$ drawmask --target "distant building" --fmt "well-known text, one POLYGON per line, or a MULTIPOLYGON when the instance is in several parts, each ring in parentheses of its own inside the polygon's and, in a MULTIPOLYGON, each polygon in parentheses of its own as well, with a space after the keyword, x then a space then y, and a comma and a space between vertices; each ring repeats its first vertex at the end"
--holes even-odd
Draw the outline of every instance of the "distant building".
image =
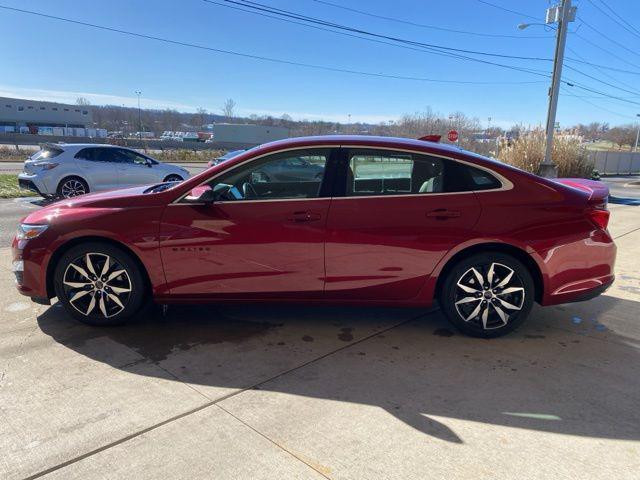
POLYGON ((212 140, 216 143, 240 145, 258 145, 264 143, 289 137, 290 133, 289 129, 284 127, 258 125, 250 124, 240 124, 214 123, 212 126, 212 140))
POLYGON ((84 106, 39 101, 0 97, 0 127, 13 127, 15 132, 24 132, 28 130, 32 133, 38 133, 38 127, 54 127, 87 128, 92 126, 92 112, 90 107, 84 106))

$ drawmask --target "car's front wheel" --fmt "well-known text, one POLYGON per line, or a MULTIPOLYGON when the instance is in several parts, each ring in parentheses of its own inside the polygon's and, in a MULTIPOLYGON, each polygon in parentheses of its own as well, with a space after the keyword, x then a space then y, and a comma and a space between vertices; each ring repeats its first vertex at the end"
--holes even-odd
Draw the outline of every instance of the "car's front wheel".
POLYGON ((54 274, 54 288, 59 301, 73 317, 85 323, 96 325, 114 325, 122 323, 140 311, 145 297, 145 284, 143 275, 136 261, 127 252, 109 244, 97 242, 88 242, 73 247, 62 255, 56 266, 54 274))
POLYGON ((535 294, 533 279, 528 269, 517 259, 513 256, 497 252, 487 252, 471 256, 460 261, 451 269, 444 280, 439 300, 445 315, 462 332, 475 337, 492 338, 507 334, 522 324, 529 314, 532 307, 535 294))

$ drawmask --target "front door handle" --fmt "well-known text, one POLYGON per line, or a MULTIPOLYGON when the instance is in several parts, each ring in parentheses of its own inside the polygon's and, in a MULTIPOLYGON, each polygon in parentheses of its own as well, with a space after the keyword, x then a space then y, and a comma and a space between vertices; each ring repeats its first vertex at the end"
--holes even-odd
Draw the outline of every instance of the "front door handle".
POLYGON ((440 219, 444 219, 457 218, 461 216, 461 212, 456 210, 450 210, 443 208, 437 209, 427 212, 426 216, 432 218, 440 219))
POLYGON ((306 222, 317 221, 321 219, 321 215, 318 213, 306 211, 299 211, 297 212, 293 212, 289 218, 288 216, 288 221, 295 223, 301 223, 306 222))

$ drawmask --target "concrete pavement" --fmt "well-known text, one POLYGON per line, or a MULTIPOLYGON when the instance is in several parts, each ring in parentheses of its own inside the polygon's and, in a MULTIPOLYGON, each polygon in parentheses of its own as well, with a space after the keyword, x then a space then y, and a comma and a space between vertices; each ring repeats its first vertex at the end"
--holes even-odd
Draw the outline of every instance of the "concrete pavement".
POLYGON ((589 302, 535 309, 527 324, 508 337, 489 341, 459 336, 437 311, 295 306, 241 306, 171 307, 166 317, 155 311, 139 322, 119 328, 93 328, 71 321, 58 306, 36 306, 13 291, 8 249, 0 250, 0 388, 0 478, 120 479, 197 478, 442 478, 505 479, 516 478, 635 479, 640 469, 640 262, 640 208, 613 204, 611 229, 619 246, 616 284, 604 295, 589 302))

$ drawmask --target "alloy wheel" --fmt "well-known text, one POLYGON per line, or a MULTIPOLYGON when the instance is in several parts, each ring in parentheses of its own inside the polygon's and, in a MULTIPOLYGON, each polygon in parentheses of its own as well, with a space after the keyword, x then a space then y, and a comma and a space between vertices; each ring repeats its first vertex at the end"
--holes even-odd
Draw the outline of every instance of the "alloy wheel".
POLYGON ((505 326, 522 310, 525 300, 525 289, 522 280, 512 268, 500 263, 494 262, 488 264, 474 266, 465 271, 455 284, 454 302, 457 313, 463 321, 485 330, 497 329, 505 326))
POLYGON ((60 190, 63 197, 68 198, 77 196, 82 195, 87 193, 85 185, 81 181, 74 179, 70 179, 65 181, 60 190))
POLYGON ((86 317, 108 318, 120 314, 125 308, 133 290, 131 278, 125 268, 113 257, 103 253, 86 253, 69 263, 64 272, 62 282, 65 294, 72 307, 86 317))

